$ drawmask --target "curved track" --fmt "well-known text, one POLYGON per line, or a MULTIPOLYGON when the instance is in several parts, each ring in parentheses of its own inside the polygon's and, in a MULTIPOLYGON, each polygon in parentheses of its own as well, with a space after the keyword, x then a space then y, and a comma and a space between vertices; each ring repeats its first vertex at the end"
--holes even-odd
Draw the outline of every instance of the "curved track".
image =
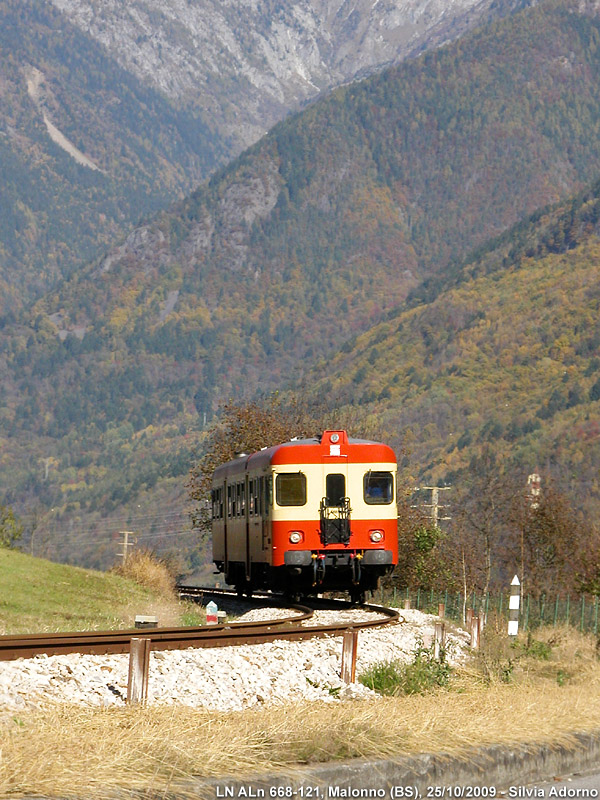
MULTIPOLYGON (((303 625, 313 616, 313 609, 304 605, 283 603, 280 599, 267 595, 255 598, 262 604, 281 607, 299 612, 294 616, 254 622, 229 623, 198 627, 179 627, 135 629, 110 631, 17 635, 0 636, 0 661, 40 655, 52 655, 68 653, 109 654, 129 652, 132 638, 150 639, 152 650, 181 649, 192 647, 214 647, 267 642, 276 639, 299 640, 328 635, 341 635, 345 630, 367 628, 397 622, 400 616, 397 610, 365 604, 361 609, 377 612, 381 615, 376 619, 329 625, 303 625)), ((317 599, 310 601, 313 606, 347 610, 354 608, 351 604, 341 600, 323 601, 317 599)), ((180 587, 181 595, 208 596, 218 591, 200 587, 180 587)), ((235 595, 221 590, 219 594, 235 595)))

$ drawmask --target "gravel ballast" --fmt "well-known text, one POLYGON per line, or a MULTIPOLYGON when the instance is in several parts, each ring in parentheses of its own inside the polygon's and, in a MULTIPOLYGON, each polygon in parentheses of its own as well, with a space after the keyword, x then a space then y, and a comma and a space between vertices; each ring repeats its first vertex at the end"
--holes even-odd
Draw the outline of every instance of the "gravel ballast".
MULTIPOLYGON (((341 636, 329 636, 300 642, 278 640, 268 643, 233 647, 201 648, 151 652, 148 698, 148 704, 178 704, 220 711, 228 711, 302 700, 332 702, 341 699, 366 699, 375 695, 372 691, 358 683, 343 685, 340 679, 342 640, 341 636)), ((42 708, 49 703, 70 703, 100 707, 123 706, 127 692, 129 655, 101 656, 71 654, 58 656, 41 656, 2 663, 0 667, 0 713, 29 708, 42 708)), ((360 630, 358 638, 357 677, 373 663, 393 660, 410 662, 419 643, 429 647, 432 641, 436 617, 413 610, 401 610, 403 622, 379 628, 360 630)), ((351 611, 317 611, 309 624, 325 625, 341 621, 355 622, 373 617, 374 612, 359 609, 351 611)), ((446 635, 449 661, 459 660, 466 647, 467 635, 460 631, 446 635)), ((235 620, 240 622, 281 616, 281 609, 255 609, 235 620)))

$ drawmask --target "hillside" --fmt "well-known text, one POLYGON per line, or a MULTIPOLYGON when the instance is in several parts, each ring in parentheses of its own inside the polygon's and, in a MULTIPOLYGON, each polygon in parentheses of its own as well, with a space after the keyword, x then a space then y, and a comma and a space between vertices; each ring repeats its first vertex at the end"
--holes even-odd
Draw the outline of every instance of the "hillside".
POLYGON ((48 3, 31 0, 5 0, 0 7, 0 174, 0 280, 8 290, 0 294, 0 317, 14 312, 20 302, 35 297, 107 247, 145 217, 182 197, 223 160, 227 147, 214 132, 208 117, 197 111, 179 110, 154 88, 146 86, 115 63, 97 43, 79 31, 48 3))
MULTIPOLYGON (((549 3, 492 24, 446 47, 335 92, 282 124, 175 208, 157 217, 37 304, 28 325, 6 328, 1 339, 0 368, 5 376, 0 408, 2 427, 1 473, 8 501, 54 508, 63 528, 85 526, 111 513, 123 520, 177 503, 193 450, 201 445, 204 425, 222 401, 297 382, 316 359, 324 370, 343 343, 381 321, 427 278, 432 288, 476 247, 535 210, 581 188, 600 168, 600 23, 596 17, 578 13, 567 3, 549 3)), ((429 400, 415 407, 411 425, 421 431, 429 424, 429 400)), ((344 362, 345 384, 362 363, 359 352, 344 362)), ((416 450, 420 464, 434 458, 433 437, 416 450)), ((325 389, 318 398, 329 406, 333 399, 325 389)))
POLYGON ((56 563, 0 547, 0 634, 35 633, 132 628, 136 614, 156 614, 159 619, 173 621, 173 614, 182 613, 175 601, 168 602, 164 597, 114 573, 102 573, 56 563))
POLYGON ((407 443, 414 467, 422 480, 457 482, 483 447, 529 471, 540 470, 545 480, 559 480, 561 488, 578 498, 583 508, 595 518, 600 500, 598 437, 600 426, 600 182, 590 190, 558 206, 539 213, 482 250, 453 273, 428 300, 397 310, 386 320, 344 347, 343 352, 316 367, 306 383, 317 396, 325 395, 342 408, 349 403, 363 424, 376 424, 391 443, 407 443))

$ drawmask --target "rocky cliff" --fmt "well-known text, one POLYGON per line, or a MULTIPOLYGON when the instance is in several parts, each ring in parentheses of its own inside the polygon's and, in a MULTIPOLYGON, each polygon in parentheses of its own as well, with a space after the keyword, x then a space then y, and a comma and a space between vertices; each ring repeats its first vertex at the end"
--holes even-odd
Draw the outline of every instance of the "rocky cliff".
POLYGON ((178 101, 189 101, 209 110, 226 134, 244 146, 257 139, 278 119, 325 89, 453 38, 485 18, 505 13, 519 3, 488 0, 292 0, 284 3, 279 0, 136 0, 125 3, 115 0, 51 0, 77 26, 103 44, 121 66, 178 101))

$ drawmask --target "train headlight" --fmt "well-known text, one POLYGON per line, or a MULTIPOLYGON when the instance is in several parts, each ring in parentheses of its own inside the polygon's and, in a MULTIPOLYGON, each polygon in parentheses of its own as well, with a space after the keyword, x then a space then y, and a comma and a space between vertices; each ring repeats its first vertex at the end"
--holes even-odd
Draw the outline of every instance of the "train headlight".
POLYGON ((384 532, 381 530, 372 530, 369 535, 372 542, 377 543, 382 541, 384 537, 384 532))
POLYGON ((291 531, 289 534, 289 540, 291 544, 297 544, 301 542, 303 538, 303 536, 302 532, 298 531, 291 531))

